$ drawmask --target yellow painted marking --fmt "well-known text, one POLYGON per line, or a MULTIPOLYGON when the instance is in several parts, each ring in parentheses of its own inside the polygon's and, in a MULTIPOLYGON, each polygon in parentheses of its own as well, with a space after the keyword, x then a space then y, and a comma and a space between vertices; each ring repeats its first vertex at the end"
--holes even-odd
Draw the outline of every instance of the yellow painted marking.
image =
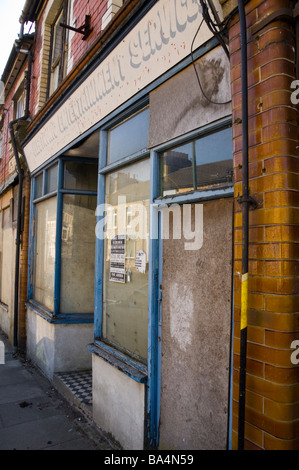
POLYGON ((242 275, 241 294, 241 330, 247 327, 247 321, 248 301, 248 273, 246 273, 242 275))

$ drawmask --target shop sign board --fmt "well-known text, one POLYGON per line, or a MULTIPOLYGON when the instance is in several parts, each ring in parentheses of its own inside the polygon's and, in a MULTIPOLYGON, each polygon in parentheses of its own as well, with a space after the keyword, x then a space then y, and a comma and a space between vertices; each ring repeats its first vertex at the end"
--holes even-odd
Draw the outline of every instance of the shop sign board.
POLYGON ((42 127, 28 142, 24 148, 26 158, 31 173, 99 122, 115 109, 124 103, 190 54, 192 43, 195 36, 194 50, 211 38, 212 34, 202 19, 200 0, 159 0, 150 10, 117 46, 79 86, 42 127), (201 23, 200 32, 196 35, 198 28, 201 23))

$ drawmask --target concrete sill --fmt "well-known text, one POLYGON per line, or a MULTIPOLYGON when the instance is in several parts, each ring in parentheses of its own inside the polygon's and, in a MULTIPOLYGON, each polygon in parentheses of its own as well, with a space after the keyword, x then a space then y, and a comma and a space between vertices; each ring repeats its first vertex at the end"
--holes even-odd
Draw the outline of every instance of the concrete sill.
POLYGON ((147 371, 146 367, 142 364, 137 362, 132 359, 128 358, 123 354, 102 342, 97 340, 96 342, 87 345, 88 350, 108 363, 119 370, 124 373, 137 382, 142 383, 146 383, 147 379, 147 371))
POLYGON ((39 304, 31 300, 26 303, 26 307, 29 308, 45 320, 49 322, 49 323, 58 324, 82 323, 93 323, 94 319, 94 314, 60 314, 55 316, 44 308, 39 304))

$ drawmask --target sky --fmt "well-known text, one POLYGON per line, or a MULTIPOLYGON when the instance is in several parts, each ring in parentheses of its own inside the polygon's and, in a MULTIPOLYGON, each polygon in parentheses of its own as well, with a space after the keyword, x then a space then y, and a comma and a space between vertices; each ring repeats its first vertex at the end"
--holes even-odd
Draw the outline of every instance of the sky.
POLYGON ((24 6, 27 0, 0 0, 0 77, 1 77, 12 49, 15 40, 18 39, 18 35, 20 32, 20 25, 19 20, 24 6))

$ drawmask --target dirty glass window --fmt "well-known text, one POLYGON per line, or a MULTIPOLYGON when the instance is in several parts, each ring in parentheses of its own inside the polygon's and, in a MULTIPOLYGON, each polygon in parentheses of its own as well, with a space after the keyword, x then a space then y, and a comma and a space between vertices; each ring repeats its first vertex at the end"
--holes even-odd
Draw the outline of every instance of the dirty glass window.
POLYGON ((35 186, 34 199, 38 199, 38 198, 42 197, 43 193, 43 173, 42 173, 36 177, 35 180, 35 186))
POLYGON ((60 313, 93 313, 94 309, 94 282, 95 260, 95 213, 97 201, 97 196, 79 194, 73 195, 69 194, 65 194, 63 198, 62 232, 61 243, 61 284, 60 313))
POLYGON ((94 308, 95 238, 97 191, 97 161, 63 160, 53 164, 34 177, 33 205, 33 232, 32 281, 31 285, 32 299, 39 303, 51 313, 58 314, 93 314, 94 308))
POLYGON ((47 170, 46 181, 46 193, 50 193, 55 191, 57 190, 58 182, 58 165, 55 165, 47 170))
POLYGON ((1 300, 4 304, 9 305, 11 304, 11 296, 13 287, 13 283, 12 278, 10 274, 13 269, 14 238, 12 224, 12 216, 10 208, 5 208, 2 213, 2 283, 2 295, 1 300))
POLYGON ((149 194, 150 164, 148 159, 123 168, 106 176, 106 188, 105 201, 107 205, 107 220, 104 244, 104 280, 103 303, 103 339, 117 348, 145 363, 147 357, 148 319, 148 280, 149 234, 149 194))
POLYGON ((49 63, 50 69, 50 82, 49 91, 50 95, 56 90, 59 84, 63 78, 66 74, 67 66, 68 44, 68 40, 69 34, 67 29, 61 26, 61 23, 67 23, 68 21, 70 4, 68 1, 64 1, 62 10, 58 14, 52 26, 51 31, 51 51, 52 51, 49 63))
POLYGON ((54 291, 55 269, 56 239, 57 200, 57 197, 53 197, 38 203, 35 208, 35 241, 34 264, 33 282, 34 288, 34 293, 33 298, 51 311, 54 309, 54 291))
POLYGON ((71 190, 82 190, 97 191, 98 163, 89 163, 83 162, 69 161, 64 163, 64 188, 71 190))
POLYGON ((16 103, 16 119, 17 119, 21 118, 24 114, 25 108, 25 94, 23 93, 19 98, 16 103))
POLYGON ((149 109, 147 108, 131 117, 115 127, 108 132, 108 164, 114 163, 122 158, 135 154, 142 150, 147 148, 149 117, 149 109))
POLYGON ((53 27, 52 34, 52 49, 51 72, 51 89, 50 87, 51 94, 57 88, 59 81, 59 76, 61 67, 62 57, 63 40, 64 30, 60 25, 62 21, 63 16, 63 12, 61 11, 53 27))
POLYGON ((56 164, 41 173, 35 177, 34 182, 34 199, 38 199, 47 194, 57 191, 58 185, 58 165, 56 164))
POLYGON ((169 149, 160 154, 160 194, 163 196, 181 194, 196 190, 213 188, 219 186, 227 184, 232 182, 233 168, 232 128, 227 126, 227 128, 205 135, 193 141, 169 149))

